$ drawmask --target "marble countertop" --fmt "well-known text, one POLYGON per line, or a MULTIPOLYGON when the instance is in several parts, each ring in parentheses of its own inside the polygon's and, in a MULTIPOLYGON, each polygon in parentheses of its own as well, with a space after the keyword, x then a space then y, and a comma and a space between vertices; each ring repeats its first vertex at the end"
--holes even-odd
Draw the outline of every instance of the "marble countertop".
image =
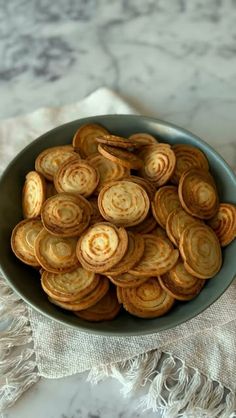
MULTIPOLYGON (((99 87, 106 86, 114 89, 145 114, 157 116, 185 127, 212 144, 231 165, 235 166, 236 154, 235 116, 236 110, 236 0, 194 0, 190 2, 186 0, 118 0, 114 2, 107 0, 58 0, 54 2, 47 0, 0 0, 0 120, 29 112, 41 106, 56 106, 77 101, 99 87)), ((151 418, 158 415, 150 412, 137 411, 138 398, 124 399, 120 393, 119 383, 109 380, 93 388, 86 380, 86 374, 58 380, 42 380, 25 394, 17 404, 4 414, 4 418, 45 418, 139 418, 151 418)))

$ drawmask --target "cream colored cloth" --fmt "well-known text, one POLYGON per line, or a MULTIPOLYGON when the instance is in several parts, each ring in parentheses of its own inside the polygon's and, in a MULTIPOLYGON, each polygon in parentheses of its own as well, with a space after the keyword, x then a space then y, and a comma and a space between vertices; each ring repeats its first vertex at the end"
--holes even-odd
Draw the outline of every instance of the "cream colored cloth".
MULTIPOLYGON (((84 333, 50 320, 28 307, 29 325, 24 303, 18 301, 15 309, 15 300, 5 288, 2 303, 14 299, 13 314, 16 329, 7 340, 10 347, 17 345, 22 345, 22 350, 28 350, 22 344, 14 343, 13 337, 26 333, 24 327, 27 322, 27 336, 32 331, 32 336, 22 342, 27 343, 32 339, 35 348, 23 355, 21 361, 27 363, 29 357, 32 363, 27 375, 27 381, 9 401, 6 395, 6 382, 0 390, 0 400, 2 395, 2 407, 14 402, 15 398, 37 380, 37 376, 52 378, 64 377, 76 373, 91 369, 90 380, 95 382, 106 376, 111 375, 119 379, 124 386, 124 392, 147 385, 147 395, 143 399, 143 405, 162 411, 164 417, 196 416, 233 418, 235 409, 236 368, 236 283, 235 281, 221 298, 208 309, 192 320, 173 329, 152 335, 137 337, 103 337, 84 333), (20 315, 24 318, 22 328, 18 323, 20 315), (33 355, 36 355, 36 372, 34 368, 33 355), (183 410, 190 414, 181 416, 183 410), (229 389, 229 393, 225 390, 222 385, 229 389), (214 385, 212 381, 219 382, 214 385)), ((113 92, 103 88, 95 92, 83 101, 57 109, 40 109, 29 115, 0 122, 0 170, 4 167, 16 153, 40 134, 56 126, 77 118, 93 115, 112 113, 135 113, 135 111, 113 92)), ((10 375, 11 367, 8 363, 8 368, 3 369, 3 374, 10 375)), ((10 304, 6 310, 9 314, 10 304)))

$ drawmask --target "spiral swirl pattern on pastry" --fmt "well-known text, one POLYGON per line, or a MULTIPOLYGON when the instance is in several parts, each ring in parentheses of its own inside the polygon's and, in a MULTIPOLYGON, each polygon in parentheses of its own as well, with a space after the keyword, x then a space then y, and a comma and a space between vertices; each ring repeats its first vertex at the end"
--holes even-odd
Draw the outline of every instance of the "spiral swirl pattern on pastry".
POLYGON ((184 265, 187 271, 194 276, 199 278, 206 279, 210 278, 216 275, 220 269, 222 264, 222 255, 219 241, 213 230, 208 226, 203 223, 195 223, 187 226, 181 236, 179 250, 184 261, 184 265))
POLYGON ((176 158, 174 153, 170 146, 171 145, 158 143, 159 144, 147 146, 142 149, 138 155, 143 161, 143 166, 139 172, 141 176, 151 181, 157 186, 161 186, 165 184, 170 179, 173 174, 175 168, 176 158))
POLYGON ((99 223, 90 227, 80 238, 77 245, 77 256, 80 262, 85 269, 100 272, 105 272, 119 262, 125 254, 128 246, 128 235, 124 228, 118 228, 111 224, 105 222, 103 223, 99 223))
POLYGON ((176 263, 178 259, 179 255, 179 251, 175 249, 172 244, 168 239, 155 236, 155 235, 148 234, 143 236, 145 243, 145 247, 143 256, 138 264, 129 271, 129 272, 135 276, 142 277, 150 277, 160 275, 165 273, 170 270, 176 263))
POLYGON ((108 159, 115 162, 120 165, 125 167, 129 169, 137 169, 141 168, 143 164, 141 159, 136 155, 131 152, 118 148, 102 144, 98 144, 98 150, 100 154, 101 154, 108 159))
POLYGON ((80 194, 86 197, 90 196, 96 188, 99 182, 99 174, 96 168, 92 167, 90 163, 84 160, 70 160, 61 166, 54 178, 55 187, 58 192, 66 192, 80 194))
POLYGON ((167 219, 166 226, 166 231, 169 238, 176 246, 179 246, 179 243, 181 235, 186 227, 192 224, 197 223, 201 223, 202 221, 190 215, 180 207, 178 207, 170 213, 167 219))
POLYGON ((108 271, 106 272, 106 276, 117 276, 125 272, 128 272, 134 265, 138 263, 142 256, 144 252, 144 240, 142 236, 137 234, 134 234, 130 232, 128 232, 128 247, 126 252, 123 258, 114 266, 108 271))
POLYGON ((53 181, 54 176, 58 170, 61 165, 66 161, 70 159, 79 159, 80 157, 79 153, 75 152, 71 145, 61 146, 51 147, 41 152, 38 156, 35 161, 35 170, 43 175, 47 179, 50 181, 53 181))
POLYGON ((148 195, 150 200, 153 200, 154 196, 156 192, 156 187, 149 181, 148 180, 138 176, 130 175, 128 177, 124 177, 123 180, 125 181, 129 181, 137 184, 143 187, 146 191, 148 195))
POLYGON ((82 196, 68 193, 60 193, 53 196, 46 201, 43 206, 41 215, 44 226, 50 233, 59 236, 70 237, 77 236, 83 232, 89 224, 92 211, 92 208, 89 202, 84 198, 82 196))
POLYGON ((96 124, 85 124, 80 127, 76 132, 73 138, 73 146, 76 150, 79 149, 83 158, 85 158, 92 154, 98 152, 98 145, 96 139, 96 137, 100 135, 104 135, 108 134, 108 132, 105 128, 100 125, 96 124))
POLYGON ((98 322, 102 321, 111 320, 115 318, 118 314, 120 310, 120 305, 118 302, 116 294, 115 289, 109 289, 108 291, 96 304, 85 310, 77 311, 79 312, 74 312, 77 316, 83 319, 94 322, 98 322))
POLYGON ((128 175, 129 175, 130 170, 108 159, 101 155, 102 154, 97 153, 97 154, 92 155, 86 159, 92 166, 92 167, 96 168, 99 174, 99 182, 97 187, 95 191, 96 194, 98 194, 104 185, 109 182, 113 180, 119 180, 128 175))
POLYGON ((109 280, 105 277, 100 277, 96 286, 92 291, 83 297, 77 299, 73 301, 67 302, 60 301, 56 299, 49 297, 50 302, 66 310, 73 311, 78 311, 90 308, 90 307, 95 305, 98 301, 102 299, 104 295, 108 292, 109 288, 109 280))
POLYGON ((131 226, 141 223, 146 217, 149 210, 150 204, 148 196, 145 190, 137 184, 127 181, 121 181, 111 182, 103 187, 98 197, 98 201, 99 209, 103 217, 108 221, 115 223, 116 225, 131 226))
POLYGON ((178 194, 178 189, 174 186, 165 186, 161 188, 156 192, 152 205, 151 203, 152 211, 154 217, 160 226, 165 229, 168 216, 172 211, 178 207, 182 206, 181 205, 178 194))
POLYGON ((22 221, 17 224, 13 230, 11 237, 11 246, 14 253, 20 260, 26 264, 33 266, 40 266, 40 265, 35 256, 35 241, 38 235, 43 228, 42 221, 35 219, 28 219, 22 221))
POLYGON ((219 205, 219 200, 217 191, 215 183, 213 178, 208 172, 204 171, 199 171, 199 169, 194 168, 187 171, 182 175, 180 179, 178 191, 180 200, 183 207, 188 213, 198 218, 203 219, 209 219, 213 217, 216 213, 218 209, 219 205))
POLYGON ((173 297, 178 300, 182 301, 186 301, 191 300, 197 296, 200 292, 205 283, 205 280, 196 278, 187 271, 184 266, 183 262, 179 261, 170 271, 160 277, 159 276, 159 281, 163 289, 173 297))
POLYGON ((49 296, 57 300, 67 302, 71 302, 80 299, 84 297, 92 291, 98 284, 99 276, 92 272, 87 271, 81 267, 77 267, 76 269, 70 272, 57 274, 44 271, 41 277, 41 283, 44 290, 49 296))
POLYGON ((47 271, 54 273, 61 273, 73 270, 78 265, 78 261, 76 255, 76 246, 77 242, 76 238, 68 238, 55 236, 43 229, 38 235, 35 241, 35 254, 39 264, 47 271))
POLYGON ((219 209, 215 216, 208 222, 209 226, 213 229, 217 236, 222 247, 226 246, 236 238, 236 206, 232 204, 226 203, 222 203, 219 205, 219 209))
POLYGON ((119 295, 120 299, 122 302, 124 307, 129 313, 138 317, 145 318, 153 318, 161 316, 168 312, 172 307, 174 303, 175 299, 164 290, 160 285, 157 279, 152 277, 139 286, 134 288, 119 288, 119 295))
POLYGON ((176 156, 176 164, 174 172, 171 180, 174 184, 178 184, 181 176, 185 171, 191 168, 197 168, 201 171, 202 170, 209 171, 209 166, 208 161, 205 155, 200 149, 190 145, 184 144, 175 144, 172 148, 176 156))
POLYGON ((22 206, 23 214, 24 218, 35 218, 39 216, 41 211, 42 206, 46 198, 46 184, 44 178, 38 173, 34 171, 30 171, 26 176, 25 182, 23 187, 22 196, 22 206))

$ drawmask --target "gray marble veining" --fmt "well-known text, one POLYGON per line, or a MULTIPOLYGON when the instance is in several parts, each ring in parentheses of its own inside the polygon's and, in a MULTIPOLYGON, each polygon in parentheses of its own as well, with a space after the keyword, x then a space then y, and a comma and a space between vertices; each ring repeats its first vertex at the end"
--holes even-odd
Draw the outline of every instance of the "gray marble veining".
MULTIPOLYGON (((0 0, 0 119, 29 112, 41 106, 56 106, 77 101, 98 87, 106 86, 114 89, 138 107, 142 113, 161 117, 191 130, 214 145, 231 165, 236 166, 236 141, 235 126, 236 104, 236 0, 230 0, 119 0, 115 1, 107 0, 0 0)), ((23 396, 21 400, 5 414, 4 418, 45 418, 139 418, 158 418, 156 414, 136 410, 138 399, 123 399, 118 383, 110 380, 92 388, 85 380, 86 374, 55 381, 42 380, 23 396)))

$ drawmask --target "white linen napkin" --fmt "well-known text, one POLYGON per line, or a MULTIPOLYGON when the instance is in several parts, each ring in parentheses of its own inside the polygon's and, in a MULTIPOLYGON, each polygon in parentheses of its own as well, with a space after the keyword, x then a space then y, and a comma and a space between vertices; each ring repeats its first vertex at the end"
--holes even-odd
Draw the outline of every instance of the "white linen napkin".
MULTIPOLYGON (((63 377, 90 369, 89 379, 93 384, 108 376, 113 376, 122 383, 124 393, 144 387, 145 392, 140 403, 145 407, 161 411, 164 418, 191 417, 212 417, 231 418, 236 417, 236 302, 236 283, 235 281, 219 300, 197 317, 173 329, 150 335, 138 337, 107 337, 87 334, 62 325, 43 316, 31 308, 26 306, 1 277, 0 286, 0 305, 1 319, 5 321, 5 329, 0 332, 0 411, 13 404, 19 396, 42 376, 49 378, 63 377)), ((113 92, 105 88, 101 88, 80 102, 55 109, 47 108, 40 109, 26 116, 0 121, 0 171, 27 144, 46 131, 71 120, 87 116, 116 113, 138 113, 113 92)))

